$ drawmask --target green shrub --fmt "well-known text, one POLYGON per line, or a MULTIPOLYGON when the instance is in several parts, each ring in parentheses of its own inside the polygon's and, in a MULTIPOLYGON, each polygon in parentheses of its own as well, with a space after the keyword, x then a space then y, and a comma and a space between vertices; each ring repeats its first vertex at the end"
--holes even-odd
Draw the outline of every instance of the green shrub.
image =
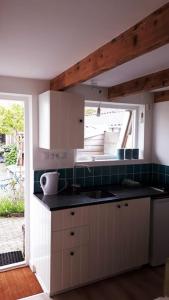
POLYGON ((21 199, 14 200, 7 198, 1 198, 0 201, 0 217, 3 217, 10 216, 10 214, 15 213, 23 213, 24 211, 24 201, 21 199))
POLYGON ((6 166, 16 164, 17 160, 17 148, 15 144, 11 145, 6 146, 4 155, 5 160, 5 164, 8 165, 6 166))

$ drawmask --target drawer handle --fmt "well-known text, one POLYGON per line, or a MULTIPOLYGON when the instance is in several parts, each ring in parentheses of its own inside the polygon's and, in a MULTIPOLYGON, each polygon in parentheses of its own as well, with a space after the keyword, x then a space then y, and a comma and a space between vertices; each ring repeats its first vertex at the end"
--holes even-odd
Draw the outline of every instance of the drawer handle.
POLYGON ((80 119, 79 122, 82 123, 83 123, 83 119, 80 119))
POLYGON ((128 203, 125 203, 124 206, 127 207, 128 207, 128 203))
POLYGON ((121 208, 121 205, 117 205, 117 208, 121 208))
POLYGON ((75 212, 72 211, 71 214, 72 216, 75 215, 75 212))
POLYGON ((74 256, 74 252, 72 250, 70 253, 71 256, 74 256))
POLYGON ((70 235, 73 236, 76 234, 74 232, 70 232, 70 235))

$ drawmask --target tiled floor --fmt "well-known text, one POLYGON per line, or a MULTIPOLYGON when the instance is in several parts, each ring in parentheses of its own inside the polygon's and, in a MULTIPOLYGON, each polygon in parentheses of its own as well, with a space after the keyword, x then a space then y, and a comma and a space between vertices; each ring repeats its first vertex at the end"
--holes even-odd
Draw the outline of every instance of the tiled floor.
POLYGON ((23 251, 23 238, 22 225, 24 222, 24 218, 22 217, 10 217, 8 218, 0 217, 0 253, 4 253, 7 252, 20 250, 23 251))

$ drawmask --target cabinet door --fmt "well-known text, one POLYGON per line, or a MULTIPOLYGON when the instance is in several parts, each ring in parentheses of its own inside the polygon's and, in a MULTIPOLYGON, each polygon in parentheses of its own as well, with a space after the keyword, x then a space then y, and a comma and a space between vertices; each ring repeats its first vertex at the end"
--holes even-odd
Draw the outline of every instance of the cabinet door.
POLYGON ((149 231, 150 209, 150 198, 143 198, 141 199, 136 199, 127 201, 119 202, 116 207, 116 235, 117 233, 116 242, 116 262, 115 266, 118 271, 119 272, 139 266, 148 263, 149 238, 149 231))
POLYGON ((48 91, 39 95, 39 147, 46 149, 76 149, 84 147, 84 99, 79 95, 65 92, 53 91, 48 91))
POLYGON ((150 202, 148 198, 137 199, 106 204, 95 206, 97 207, 90 208, 89 213, 91 221, 90 222, 90 237, 91 235, 89 250, 89 258, 90 280, 94 280, 112 275, 144 264, 148 262, 149 226, 150 202))
POLYGON ((94 280, 108 276, 116 272, 115 270, 114 262, 116 262, 116 257, 117 253, 116 248, 117 248, 116 243, 117 236, 116 231, 116 223, 114 218, 115 214, 116 208, 114 203, 110 203, 108 204, 104 204, 91 207, 89 211, 90 219, 90 237, 89 256, 90 280, 94 280))
POLYGON ((62 251, 58 252, 53 252, 52 255, 53 259, 52 270, 52 274, 51 279, 52 277, 51 286, 51 294, 54 294, 60 291, 75 287, 79 285, 87 282, 89 277, 88 266, 88 246, 86 245, 87 246, 83 246, 76 248, 66 249, 62 251))

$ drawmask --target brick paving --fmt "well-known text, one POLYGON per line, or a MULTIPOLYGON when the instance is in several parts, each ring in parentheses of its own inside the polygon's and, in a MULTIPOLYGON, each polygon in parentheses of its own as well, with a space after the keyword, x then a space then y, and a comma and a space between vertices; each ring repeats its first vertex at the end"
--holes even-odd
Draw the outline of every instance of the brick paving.
POLYGON ((24 218, 22 217, 10 217, 8 218, 4 217, 0 217, 0 253, 4 253, 7 252, 21 250, 23 253, 23 237, 22 226, 24 223, 24 218))

